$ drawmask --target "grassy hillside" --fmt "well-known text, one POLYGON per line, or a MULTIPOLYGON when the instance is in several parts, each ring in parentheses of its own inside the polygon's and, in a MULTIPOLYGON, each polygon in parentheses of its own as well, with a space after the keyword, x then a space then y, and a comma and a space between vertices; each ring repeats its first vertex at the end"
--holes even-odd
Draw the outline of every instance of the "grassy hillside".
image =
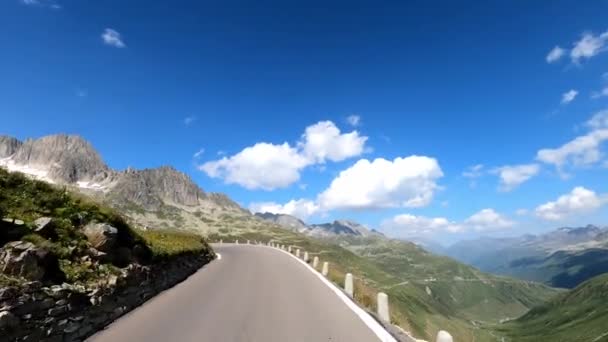
POLYGON ((344 273, 351 272, 357 277, 356 295, 359 302, 374 310, 376 292, 381 291, 389 294, 393 321, 419 338, 432 339, 439 329, 449 330, 458 341, 495 341, 497 335, 491 330, 484 328, 503 319, 519 317, 530 308, 543 302, 556 294, 556 290, 540 284, 489 275, 448 258, 431 254, 411 243, 381 239, 342 238, 338 240, 320 240, 307 237, 265 222, 251 223, 234 218, 229 220, 230 226, 220 227, 217 233, 210 236, 213 241, 256 240, 267 241, 271 240, 283 244, 297 246, 319 256, 321 260, 331 262, 330 279, 342 286, 344 273))
MULTIPOLYGON (((42 249, 50 252, 59 265, 58 278, 46 280, 53 282, 85 283, 118 273, 120 268, 132 261, 143 263, 152 263, 186 253, 205 253, 213 258, 213 253, 203 238, 197 235, 170 231, 147 231, 135 229, 115 210, 98 204, 83 196, 71 193, 62 188, 43 182, 32 180, 19 173, 10 173, 0 167, 0 218, 6 219, 0 221, 0 247, 12 241, 22 241, 29 242, 42 249), (83 232, 83 227, 91 222, 106 223, 117 229, 116 244, 107 253, 108 257, 98 260, 91 256, 91 246, 83 232), (42 217, 51 218, 50 230, 36 232, 35 220, 42 217)), ((7 275, 2 275, 1 280, 6 283, 16 284, 23 280, 7 275)))
POLYGON ((586 341, 593 342, 608 341, 608 288, 608 273, 588 280, 572 290, 562 294, 542 305, 537 307, 518 319, 498 327, 497 332, 509 337, 508 341, 586 341))

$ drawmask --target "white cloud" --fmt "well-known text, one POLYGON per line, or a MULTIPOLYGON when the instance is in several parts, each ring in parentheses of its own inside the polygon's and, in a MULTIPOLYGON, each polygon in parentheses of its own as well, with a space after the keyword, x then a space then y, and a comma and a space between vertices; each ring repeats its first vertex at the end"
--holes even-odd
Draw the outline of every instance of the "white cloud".
POLYGON ((277 145, 269 143, 259 143, 244 149, 235 155, 206 163, 198 167, 211 177, 222 178, 227 184, 237 184, 251 190, 255 189, 272 190, 289 186, 299 180, 301 170, 305 167, 330 161, 341 161, 362 154, 364 150, 367 137, 359 135, 357 131, 342 134, 332 121, 323 121, 307 127, 296 147, 292 147, 287 141, 281 145, 277 145))
POLYGON ((476 179, 484 175, 484 170, 483 172, 484 165, 480 164, 476 164, 467 168, 466 170, 462 172, 462 176, 470 179, 469 186, 474 189, 477 185, 477 183, 476 179))
POLYGON ((364 150, 365 143, 368 138, 364 136, 360 136, 357 131, 342 134, 332 121, 323 121, 307 127, 298 145, 302 150, 304 155, 311 160, 311 163, 322 163, 326 160, 339 161, 362 154, 364 150))
POLYGON ((469 227, 475 230, 480 231, 485 231, 498 230, 511 227, 516 223, 497 213, 494 209, 486 208, 474 214, 465 220, 464 224, 469 227))
POLYGON ((205 150, 206 149, 202 148, 197 151, 197 152, 193 154, 193 158, 197 159, 201 157, 205 152, 205 150))
POLYGON ((334 209, 365 209, 399 207, 423 207, 430 203, 436 190, 438 189, 437 180, 443 176, 441 169, 436 159, 423 156, 411 156, 404 158, 397 158, 391 161, 379 157, 372 162, 366 159, 362 159, 349 168, 343 171, 334 179, 326 190, 319 195, 318 202, 322 208, 329 210, 334 209))
POLYGON ((443 217, 438 217, 432 218, 421 216, 417 216, 409 214, 401 214, 393 217, 393 218, 386 220, 381 223, 381 229, 386 232, 390 231, 398 236, 408 236, 431 235, 443 232, 455 233, 463 231, 464 227, 443 217))
POLYGON ((570 56, 573 62, 578 64, 582 58, 588 59, 592 57, 605 50, 605 46, 608 39, 608 32, 605 32, 597 36, 591 33, 584 33, 579 41, 575 42, 573 48, 570 53, 570 56))
POLYGON ((305 220, 311 216, 319 212, 320 208, 315 202, 305 199, 300 199, 296 200, 291 200, 284 204, 280 204, 273 202, 264 202, 252 203, 249 207, 250 211, 254 213, 265 213, 267 212, 275 214, 285 214, 297 217, 303 220, 305 220))
POLYGON ((561 168, 568 163, 571 163, 575 166, 581 166, 593 164, 601 160, 601 152, 599 148, 602 142, 608 139, 608 129, 599 129, 582 136, 577 137, 571 141, 558 148, 552 149, 542 149, 538 151, 536 159, 545 163, 555 165, 561 172, 561 168))
POLYGON ((121 34, 117 31, 113 29, 107 27, 101 35, 103 42, 107 45, 119 48, 123 48, 127 46, 126 45, 122 39, 122 38, 121 34))
POLYGON ((290 147, 288 143, 284 143, 281 145, 276 145, 268 143, 258 143, 253 146, 245 148, 240 152, 230 157, 225 157, 219 160, 207 162, 200 166, 199 169, 207 173, 207 175, 213 178, 222 178, 228 184, 237 184, 251 190, 255 189, 272 190, 279 188, 284 188, 299 180, 300 176, 300 170, 309 164, 308 160, 299 153, 297 149, 290 147))
POLYGON ((584 125, 591 130, 586 134, 579 136, 572 140, 557 148, 548 148, 542 149, 537 152, 536 160, 549 164, 554 165, 563 176, 568 176, 563 171, 563 167, 568 165, 577 166, 586 166, 594 164, 602 160, 602 153, 600 150, 601 144, 608 139, 608 111, 604 110, 597 113, 584 125))
POLYGON ((462 176, 468 178, 477 178, 482 176, 483 174, 482 170, 485 166, 481 164, 478 164, 468 167, 467 170, 462 173, 462 176))
POLYGON ((591 129, 596 130, 608 128, 608 110, 602 110, 594 115, 587 121, 585 125, 591 129))
POLYGON ((183 119, 183 121, 184 125, 188 126, 195 122, 197 119, 197 117, 195 116, 189 116, 183 119))
POLYGON ((522 209, 517 209, 516 211, 516 215, 519 216, 523 216, 528 215, 529 211, 530 210, 526 209, 520 208, 522 209))
POLYGON ((547 64, 548 63, 552 63, 557 61, 565 54, 565 50, 558 46, 555 46, 548 54, 546 57, 547 64))
POLYGON ((54 9, 59 9, 63 8, 59 4, 52 0, 21 0, 21 4, 22 3, 29 6, 37 6, 49 8, 54 9))
POLYGON ((570 90, 562 94, 561 104, 567 104, 571 102, 575 99, 578 94, 578 91, 573 89, 570 90))
POLYGON ((354 127, 358 127, 361 123, 361 117, 358 115, 351 115, 346 118, 346 119, 349 125, 353 126, 354 127))
POLYGON ((492 171, 494 174, 498 174, 500 179, 500 185, 499 189, 502 191, 510 191, 514 189, 523 183, 535 176, 540 170, 540 166, 537 164, 524 164, 520 165, 504 166, 497 168, 492 171))
POLYGON ((602 97, 608 97, 608 87, 605 87, 599 91, 595 92, 592 93, 591 97, 595 99, 602 97))
POLYGON ((594 192, 583 187, 575 187, 570 193, 560 196, 557 200, 546 203, 539 206, 535 209, 535 214, 542 219, 552 221, 560 221, 572 215, 587 213, 600 207, 605 201, 594 192))

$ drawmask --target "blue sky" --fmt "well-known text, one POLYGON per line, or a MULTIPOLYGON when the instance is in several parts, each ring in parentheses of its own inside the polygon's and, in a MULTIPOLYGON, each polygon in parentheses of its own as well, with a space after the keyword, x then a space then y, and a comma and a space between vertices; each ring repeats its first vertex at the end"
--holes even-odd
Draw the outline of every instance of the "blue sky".
POLYGON ((255 2, 233 1, 148 1, 4 0, 0 5, 0 111, 3 133, 23 139, 61 132, 80 134, 96 146, 110 166, 121 169, 131 166, 142 168, 169 164, 189 174, 204 190, 225 192, 246 207, 293 213, 313 223, 347 217, 400 237, 420 236, 446 242, 479 236, 536 233, 564 225, 607 224, 608 163, 605 153, 608 100, 608 28, 605 18, 608 2, 555 1, 551 2, 505 1, 359 1, 255 2))

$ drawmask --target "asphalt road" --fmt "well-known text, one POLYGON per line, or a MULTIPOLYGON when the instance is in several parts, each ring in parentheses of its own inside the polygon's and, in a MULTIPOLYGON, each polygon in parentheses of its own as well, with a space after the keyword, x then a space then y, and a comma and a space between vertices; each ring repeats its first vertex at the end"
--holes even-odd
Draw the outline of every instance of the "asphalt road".
POLYGON ((281 251, 266 247, 242 245, 225 245, 214 249, 221 254, 221 260, 214 260, 185 281, 153 298, 137 309, 126 315, 89 339, 96 342, 139 341, 177 342, 200 341, 227 342, 237 341, 284 342, 288 341, 305 342, 328 341, 360 342, 381 341, 376 335, 340 298, 303 264, 281 251))

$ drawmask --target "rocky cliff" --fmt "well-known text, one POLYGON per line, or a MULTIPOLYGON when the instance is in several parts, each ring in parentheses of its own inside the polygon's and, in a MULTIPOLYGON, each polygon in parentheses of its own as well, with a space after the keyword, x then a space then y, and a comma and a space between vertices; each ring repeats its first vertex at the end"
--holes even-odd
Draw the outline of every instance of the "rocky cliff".
POLYGON ((78 136, 61 134, 48 136, 37 139, 29 139, 23 142, 9 136, 0 136, 0 165, 11 171, 18 171, 40 180, 72 187, 120 208, 135 221, 146 227, 184 228, 206 230, 206 223, 199 220, 208 216, 212 217, 224 214, 241 216, 247 214, 240 206, 223 194, 206 193, 195 184, 189 176, 169 166, 141 170, 129 169, 122 171, 114 170, 107 166, 100 155, 89 142, 78 136))

